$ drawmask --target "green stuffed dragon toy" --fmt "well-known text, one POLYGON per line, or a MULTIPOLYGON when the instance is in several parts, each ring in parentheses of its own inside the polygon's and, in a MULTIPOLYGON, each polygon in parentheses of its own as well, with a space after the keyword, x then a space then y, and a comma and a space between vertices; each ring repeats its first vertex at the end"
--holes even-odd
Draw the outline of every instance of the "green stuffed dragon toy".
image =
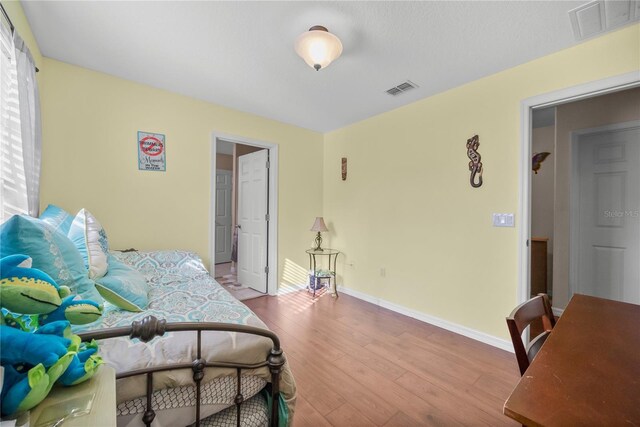
POLYGON ((92 377, 103 362, 97 354, 97 344, 93 342, 88 344, 82 343, 80 337, 71 332, 70 324, 85 324, 97 320, 102 314, 102 307, 93 301, 75 299, 66 286, 58 286, 52 278, 42 271, 31 268, 30 258, 25 255, 13 255, 0 259, 0 302, 2 309, 0 320, 0 358, 3 374, 0 398, 2 417, 9 416, 32 409, 45 398, 56 383, 68 386, 78 384, 92 377))

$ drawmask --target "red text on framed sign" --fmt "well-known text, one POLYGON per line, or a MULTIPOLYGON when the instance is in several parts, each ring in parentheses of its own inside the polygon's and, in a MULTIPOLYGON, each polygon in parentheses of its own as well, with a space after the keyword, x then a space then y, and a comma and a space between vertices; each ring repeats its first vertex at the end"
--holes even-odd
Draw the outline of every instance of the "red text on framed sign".
POLYGON ((162 171, 166 171, 166 144, 165 135, 156 133, 138 131, 137 143, 138 149, 138 170, 162 171))

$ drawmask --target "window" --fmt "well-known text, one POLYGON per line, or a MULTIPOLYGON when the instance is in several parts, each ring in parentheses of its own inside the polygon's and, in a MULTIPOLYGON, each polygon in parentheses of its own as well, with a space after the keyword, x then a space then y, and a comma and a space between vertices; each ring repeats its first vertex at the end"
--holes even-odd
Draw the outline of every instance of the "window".
POLYGON ((39 188, 42 139, 41 135, 39 93, 35 74, 37 70, 32 56, 28 48, 17 32, 10 30, 11 25, 0 24, 0 222, 6 221, 11 215, 26 213, 37 218, 39 211, 39 188))
POLYGON ((12 33, 8 27, 2 24, 0 28, 0 130, 0 222, 3 222, 13 215, 18 214, 28 213, 28 205, 26 181, 22 143, 20 113, 17 72, 12 33))

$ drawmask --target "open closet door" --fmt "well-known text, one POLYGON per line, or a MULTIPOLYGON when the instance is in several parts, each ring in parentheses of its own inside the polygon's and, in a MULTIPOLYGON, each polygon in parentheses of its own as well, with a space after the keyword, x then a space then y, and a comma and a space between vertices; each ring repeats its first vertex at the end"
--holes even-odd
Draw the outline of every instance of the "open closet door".
POLYGON ((216 211, 215 224, 216 229, 215 238, 215 264, 227 263, 231 261, 232 243, 232 211, 231 207, 232 201, 232 172, 227 170, 216 170, 216 194, 215 207, 216 211))
POLYGON ((268 201, 268 150, 265 149, 239 157, 238 188, 238 282, 257 291, 267 293, 267 284, 266 262, 267 258, 268 201))

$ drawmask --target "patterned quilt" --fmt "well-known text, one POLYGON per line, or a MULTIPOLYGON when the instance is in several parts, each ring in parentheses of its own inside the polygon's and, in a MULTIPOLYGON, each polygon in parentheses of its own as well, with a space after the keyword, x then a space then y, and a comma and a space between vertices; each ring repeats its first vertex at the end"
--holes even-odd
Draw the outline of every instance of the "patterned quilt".
MULTIPOLYGON (((138 313, 125 311, 107 303, 101 321, 76 329, 76 332, 93 329, 126 326, 149 315, 172 322, 216 322, 240 324, 266 328, 265 324, 246 306, 236 299, 212 278, 197 255, 190 252, 173 250, 169 251, 114 253, 117 258, 141 272, 146 278, 149 285, 149 304, 146 311, 138 313)), ((124 337, 101 341, 100 353, 107 363, 120 372, 175 363, 192 362, 196 357, 196 332, 168 333, 147 343, 124 337)), ((245 334, 206 331, 202 333, 202 357, 211 361, 230 361, 250 364, 264 361, 272 345, 270 339, 245 334)), ((118 380, 117 395, 119 407, 128 405, 145 395, 144 375, 118 380)), ((154 390, 190 387, 193 383, 191 370, 173 370, 154 374, 154 390)), ((280 388, 289 409, 291 419, 295 398, 295 384, 289 368, 286 364, 281 379, 280 388)), ((235 369, 209 368, 205 372, 204 383, 222 381, 226 376, 235 376, 235 369)), ((245 375, 258 377, 265 382, 271 380, 267 367, 245 372, 245 375)), ((223 400, 216 411, 228 406, 223 400)), ((170 420, 165 420, 166 425, 171 425, 170 420)), ((137 420, 129 420, 134 424, 137 420)))
POLYGON ((169 322, 223 322, 256 326, 265 328, 264 323, 246 306, 237 300, 211 277, 197 255, 191 252, 173 250, 171 251, 113 253, 117 258, 141 272, 146 278, 149 285, 149 306, 144 312, 136 313, 125 311, 107 303, 101 324, 93 324, 90 329, 122 326, 126 326, 149 315, 165 319, 169 322))

